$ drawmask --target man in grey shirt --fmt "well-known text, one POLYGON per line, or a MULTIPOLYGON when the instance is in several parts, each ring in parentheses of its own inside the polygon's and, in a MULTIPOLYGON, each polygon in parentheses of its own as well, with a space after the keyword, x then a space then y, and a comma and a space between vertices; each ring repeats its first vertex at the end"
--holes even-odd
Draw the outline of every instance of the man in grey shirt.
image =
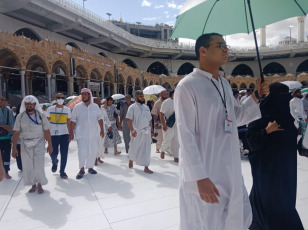
POLYGON ((123 136, 125 144, 126 153, 128 153, 130 140, 130 130, 128 126, 126 115, 129 107, 131 104, 131 97, 130 95, 126 95, 125 97, 125 101, 120 107, 120 120, 119 129, 122 130, 123 134, 123 136), (122 123, 123 121, 123 125, 122 127, 122 123))

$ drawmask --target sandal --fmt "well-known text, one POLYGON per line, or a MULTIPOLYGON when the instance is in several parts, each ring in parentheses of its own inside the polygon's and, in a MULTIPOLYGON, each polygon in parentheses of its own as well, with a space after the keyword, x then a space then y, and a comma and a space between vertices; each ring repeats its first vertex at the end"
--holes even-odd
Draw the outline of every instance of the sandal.
POLYGON ((92 168, 89 168, 88 171, 88 173, 93 174, 97 174, 97 171, 92 168))
POLYGON ((84 176, 85 172, 81 170, 80 170, 76 177, 76 179, 80 179, 84 176))
POLYGON ((56 164, 52 164, 52 166, 51 170, 54 174, 57 170, 58 164, 59 160, 58 159, 56 164))
POLYGON ((68 177, 66 173, 62 173, 64 174, 60 174, 60 177, 63 179, 68 179, 68 177))

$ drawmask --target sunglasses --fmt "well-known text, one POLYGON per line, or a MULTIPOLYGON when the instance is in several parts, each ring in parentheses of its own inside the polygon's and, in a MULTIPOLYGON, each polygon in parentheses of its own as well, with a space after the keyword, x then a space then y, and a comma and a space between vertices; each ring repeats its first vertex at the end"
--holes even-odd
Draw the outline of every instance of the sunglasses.
POLYGON ((65 97, 55 97, 58 99, 65 99, 65 97))

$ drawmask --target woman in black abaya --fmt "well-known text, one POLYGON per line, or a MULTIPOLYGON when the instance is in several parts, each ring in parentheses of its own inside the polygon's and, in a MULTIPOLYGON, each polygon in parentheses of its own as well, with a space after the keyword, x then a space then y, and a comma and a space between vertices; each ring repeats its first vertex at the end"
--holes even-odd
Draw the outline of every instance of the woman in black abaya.
POLYGON ((270 85, 270 93, 260 104, 260 109, 262 114, 262 118, 249 124, 248 129, 247 138, 250 148, 249 160, 251 165, 253 180, 253 184, 250 197, 253 213, 253 222, 249 229, 252 230, 304 230, 302 223, 296 209, 297 165, 297 130, 294 124, 294 120, 290 113, 289 103, 292 98, 289 93, 289 87, 280 83, 274 83, 270 85))

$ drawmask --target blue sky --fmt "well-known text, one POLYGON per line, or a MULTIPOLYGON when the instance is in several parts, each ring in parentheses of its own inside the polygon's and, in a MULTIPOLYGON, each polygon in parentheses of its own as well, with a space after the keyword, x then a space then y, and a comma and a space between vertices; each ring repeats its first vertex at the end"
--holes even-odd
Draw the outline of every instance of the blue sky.
MULTIPOLYGON (((145 25, 154 25, 157 23, 162 23, 174 26, 177 14, 179 13, 186 0, 87 0, 84 2, 85 8, 97 14, 106 19, 108 19, 107 12, 112 13, 111 19, 119 21, 121 16, 124 22, 134 23, 139 22, 145 25)), ((292 32, 292 37, 297 38, 297 18, 295 17, 270 25, 266 27, 267 45, 272 45, 276 46, 282 38, 289 36, 289 25, 293 25, 292 32)), ((228 44, 232 46, 254 46, 253 35, 251 34, 238 34, 234 35, 231 35, 226 38, 228 44)), ((307 41, 308 31, 308 17, 306 17, 305 24, 305 41, 307 41)), ((83 0, 70 0, 82 6, 83 4, 83 0)), ((181 41, 192 42, 184 39, 180 39, 181 41)), ((257 37, 259 38, 259 33, 257 33, 257 37)))
MULTIPOLYGON (((124 22, 128 22, 133 23, 140 22, 146 25, 154 25, 157 23, 164 23, 172 26, 174 25, 176 16, 179 12, 185 1, 186 0, 172 0, 168 1, 164 0, 88 0, 84 2, 85 8, 101 16, 106 19, 108 19, 107 12, 112 13, 111 19, 116 20, 120 20, 121 15, 124 22)), ((82 6, 83 4, 83 0, 71 0, 82 6)))

